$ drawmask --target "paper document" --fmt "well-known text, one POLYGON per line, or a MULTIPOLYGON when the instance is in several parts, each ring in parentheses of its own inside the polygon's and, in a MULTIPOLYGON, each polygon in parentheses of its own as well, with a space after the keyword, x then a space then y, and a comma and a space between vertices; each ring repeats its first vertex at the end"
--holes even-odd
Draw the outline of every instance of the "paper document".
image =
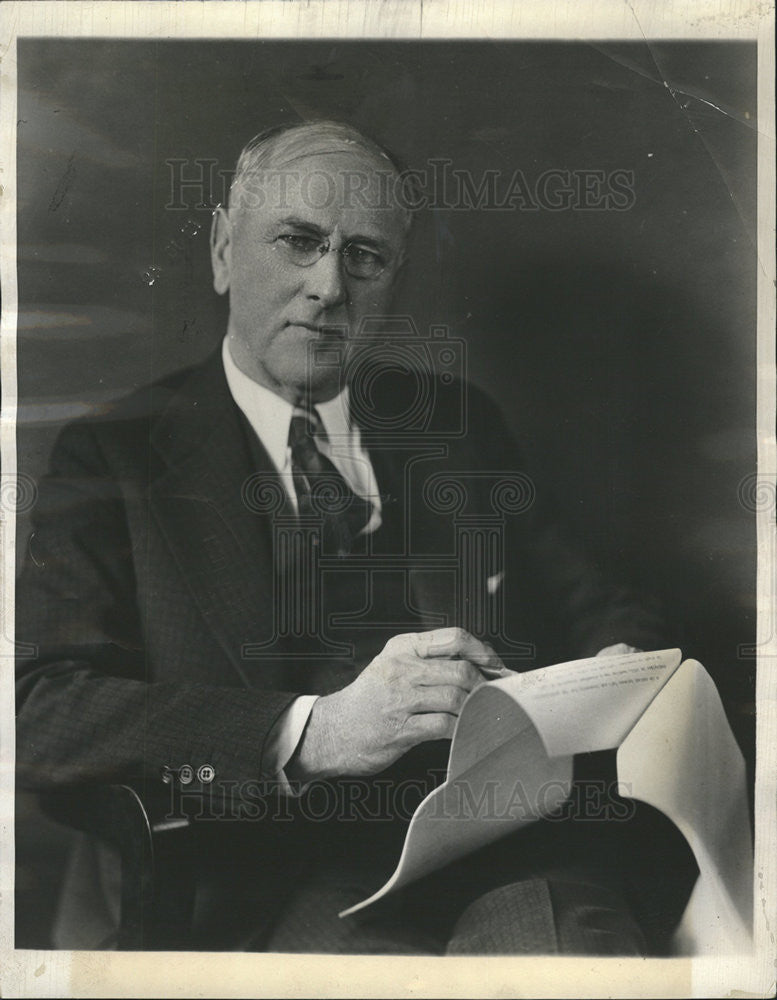
POLYGON ((644 801, 663 812, 683 833, 699 864, 700 876, 677 936, 678 950, 696 954, 728 947, 738 950, 749 946, 752 899, 752 862, 743 758, 733 738, 713 682, 698 661, 681 662, 681 651, 673 649, 578 660, 488 682, 472 692, 462 708, 453 738, 446 781, 423 800, 411 820, 396 870, 380 891, 340 914, 343 918, 373 904, 387 894, 558 809, 571 794, 574 754, 617 748, 618 777, 622 795, 644 801))

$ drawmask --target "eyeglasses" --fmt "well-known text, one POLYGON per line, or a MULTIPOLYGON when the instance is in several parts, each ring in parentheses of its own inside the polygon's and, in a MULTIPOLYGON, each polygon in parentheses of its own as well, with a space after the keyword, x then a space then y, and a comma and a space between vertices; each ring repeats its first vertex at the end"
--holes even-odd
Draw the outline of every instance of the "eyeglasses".
POLYGON ((318 238, 300 234, 281 234, 272 241, 272 245, 277 246, 291 263, 300 267, 310 267, 322 259, 328 252, 340 253, 346 271, 350 276, 362 279, 373 280, 379 277, 385 269, 386 263, 380 255, 355 243, 348 243, 341 248, 334 248, 327 242, 321 242, 318 238))

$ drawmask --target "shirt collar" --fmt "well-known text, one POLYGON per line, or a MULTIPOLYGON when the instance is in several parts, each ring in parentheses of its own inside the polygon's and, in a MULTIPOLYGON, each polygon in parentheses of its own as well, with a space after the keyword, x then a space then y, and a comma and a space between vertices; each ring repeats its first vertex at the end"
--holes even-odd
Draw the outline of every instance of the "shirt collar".
POLYGON ((335 446, 340 443, 349 441, 352 435, 352 429, 350 419, 349 388, 347 384, 340 393, 331 399, 317 404, 316 408, 323 424, 330 445, 335 446))
MULTIPOLYGON (((286 465, 290 421, 294 406, 268 388, 256 382, 239 369, 232 358, 226 336, 222 345, 222 357, 226 379, 232 396, 236 404, 244 414, 267 451, 274 465, 280 470, 286 465)), ((338 395, 327 401, 315 405, 330 443, 334 444, 349 440, 351 433, 349 414, 349 391, 347 385, 338 395)))

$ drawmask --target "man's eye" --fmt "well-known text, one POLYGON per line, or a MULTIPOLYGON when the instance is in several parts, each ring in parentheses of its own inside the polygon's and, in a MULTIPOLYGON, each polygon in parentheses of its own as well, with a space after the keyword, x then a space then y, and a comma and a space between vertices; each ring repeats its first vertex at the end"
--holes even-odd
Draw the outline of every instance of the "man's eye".
POLYGON ((362 247, 350 245, 346 248, 346 252, 353 262, 360 265, 381 265, 383 262, 379 255, 362 247))
POLYGON ((310 252, 316 250, 319 245, 319 241, 312 237, 298 234, 282 234, 276 238, 281 241, 291 249, 303 252, 310 252))

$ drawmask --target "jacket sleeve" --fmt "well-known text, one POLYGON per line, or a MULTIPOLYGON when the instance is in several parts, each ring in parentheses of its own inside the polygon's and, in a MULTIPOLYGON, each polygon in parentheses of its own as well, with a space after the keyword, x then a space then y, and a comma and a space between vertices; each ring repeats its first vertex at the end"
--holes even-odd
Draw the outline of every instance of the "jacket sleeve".
POLYGON ((168 683, 151 678, 136 591, 135 542, 129 532, 126 504, 127 484, 119 481, 103 455, 98 434, 87 424, 66 427, 53 451, 50 474, 41 481, 24 566, 16 587, 17 693, 17 776, 21 786, 41 789, 65 784, 140 779, 159 781, 165 769, 191 765, 196 778, 200 765, 210 765, 216 780, 256 782, 262 773, 262 749, 274 723, 295 697, 293 693, 201 684, 168 683))

